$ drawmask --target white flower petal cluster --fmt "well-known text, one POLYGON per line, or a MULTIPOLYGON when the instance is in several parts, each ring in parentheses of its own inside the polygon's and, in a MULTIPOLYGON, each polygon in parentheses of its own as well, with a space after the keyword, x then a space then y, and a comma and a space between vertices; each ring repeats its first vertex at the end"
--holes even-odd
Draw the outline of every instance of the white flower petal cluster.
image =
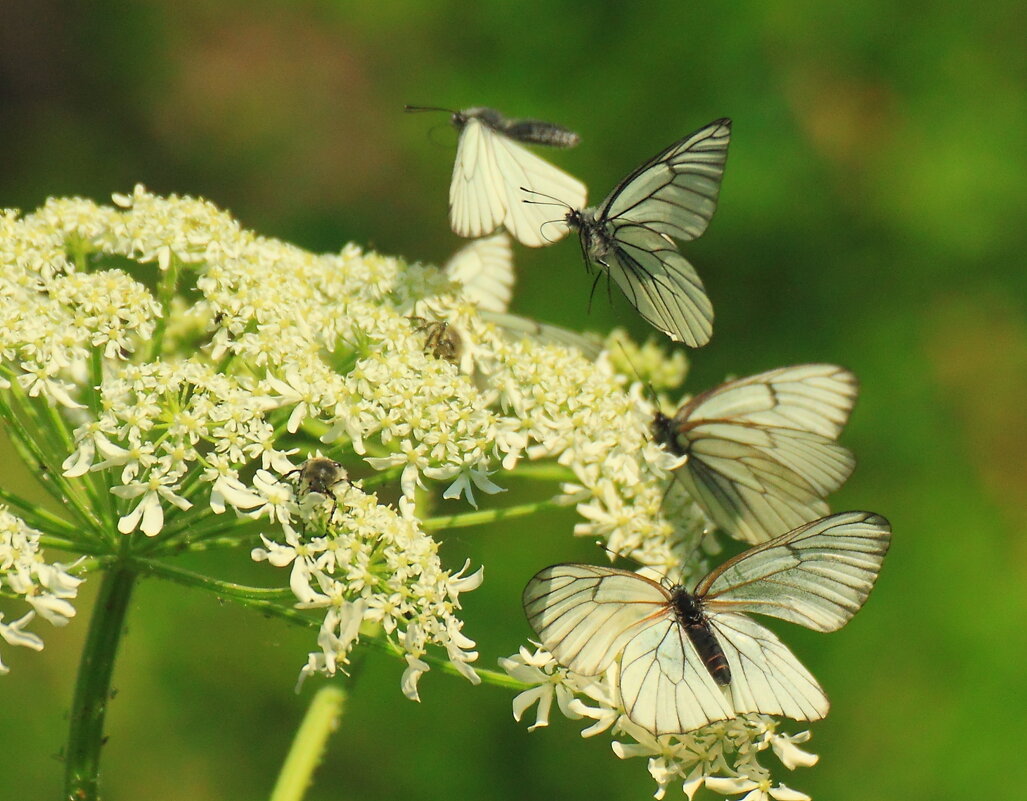
MULTIPOLYGON (((454 614, 460 609, 460 593, 478 588, 482 580, 482 569, 467 576, 468 563, 456 573, 443 569, 438 553, 438 543, 422 530, 407 503, 402 501, 399 513, 353 484, 336 491, 334 508, 324 533, 309 537, 287 524, 281 543, 263 534, 264 547, 253 549, 252 558, 290 571, 290 588, 298 599, 297 608, 325 611, 317 639, 319 650, 310 654, 299 681, 313 674, 333 675, 347 664, 350 651, 359 638, 361 624, 374 624, 405 657, 409 666, 402 680, 405 695, 418 701, 417 680, 429 667, 422 659, 430 644, 444 648, 451 663, 473 684, 479 680, 470 663, 477 659, 473 641, 462 633, 463 622, 454 614)), ((315 512, 309 520, 319 520, 315 512)))
POLYGON ((658 783, 655 798, 662 799, 668 786, 677 782, 690 800, 702 785, 724 795, 743 795, 745 801, 808 801, 808 796, 771 780, 771 773, 759 760, 771 751, 786 768, 807 767, 816 763, 818 757, 798 747, 809 739, 811 733, 786 734, 778 731, 779 721, 766 715, 750 714, 719 722, 685 734, 654 736, 628 719, 619 703, 617 688, 616 663, 601 677, 583 677, 561 667, 549 653, 539 646, 534 652, 522 647, 518 654, 500 660, 500 665, 509 675, 532 686, 515 697, 513 704, 514 717, 519 721, 530 706, 537 704, 536 719, 529 729, 547 726, 554 698, 564 716, 573 720, 588 719, 591 724, 581 732, 586 738, 605 731, 614 737, 610 747, 619 758, 646 757, 651 777, 658 783))
MULTIPOLYGON (((77 613, 72 603, 83 580, 70 574, 65 564, 45 561, 39 541, 40 533, 28 526, 5 506, 0 505, 0 597, 16 598, 28 605, 29 609, 19 618, 8 623, 0 612, 0 636, 8 645, 25 647, 41 651, 45 644, 38 635, 26 630, 26 626, 38 615, 54 626, 64 626, 77 613)), ((9 668, 0 660, 0 674, 6 674, 9 668)))
MULTIPOLYGON (((671 459, 648 435, 650 412, 638 385, 629 388, 606 357, 593 364, 572 348, 548 344, 486 324, 445 272, 346 246, 337 254, 318 254, 252 233, 209 202, 187 197, 159 197, 138 186, 109 207, 78 199, 53 200, 31 215, 0 214, 0 380, 28 397, 62 407, 75 445, 62 457, 64 478, 109 490, 119 533, 183 538, 214 527, 220 515, 250 529, 257 518, 275 525, 254 557, 290 569, 290 585, 301 608, 325 610, 317 645, 302 674, 340 670, 360 632, 377 626, 406 657, 403 691, 416 698, 418 677, 427 669, 426 646, 441 646, 457 669, 473 680, 473 642, 460 632, 458 594, 476 587, 482 575, 444 571, 433 540, 414 511, 422 488, 436 491, 446 512, 487 503, 504 488, 503 474, 526 460, 550 459, 574 474, 556 497, 576 505, 583 518, 575 533, 604 540, 610 550, 668 570, 701 518, 692 509, 669 520, 662 509, 671 459), (285 477, 318 446, 355 476, 373 475, 399 490, 398 511, 349 484, 333 489, 335 508, 312 515, 301 488, 285 477), (455 364, 427 349, 423 315, 458 329, 463 352, 455 364)), ((685 368, 670 359, 670 373, 685 368)))

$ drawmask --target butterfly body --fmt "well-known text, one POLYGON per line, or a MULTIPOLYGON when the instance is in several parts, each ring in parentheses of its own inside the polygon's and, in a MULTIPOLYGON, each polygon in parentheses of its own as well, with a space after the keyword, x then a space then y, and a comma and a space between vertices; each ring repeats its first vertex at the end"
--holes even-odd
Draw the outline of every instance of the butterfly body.
POLYGON ((671 601, 677 620, 691 641, 704 665, 716 682, 723 687, 731 683, 731 673, 725 654, 711 628, 700 599, 690 593, 683 586, 676 586, 671 589, 671 601))
POLYGON ((493 130, 519 142, 563 148, 575 147, 580 141, 580 136, 576 133, 556 124, 538 120, 516 120, 507 118, 496 110, 486 107, 474 107, 453 113, 450 120, 458 130, 462 130, 469 120, 476 119, 493 130))

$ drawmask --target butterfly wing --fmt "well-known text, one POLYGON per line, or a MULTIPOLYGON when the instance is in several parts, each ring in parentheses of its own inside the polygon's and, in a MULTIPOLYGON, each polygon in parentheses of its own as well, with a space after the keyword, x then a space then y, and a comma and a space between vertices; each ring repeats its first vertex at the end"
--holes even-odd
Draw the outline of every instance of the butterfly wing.
POLYGON ((525 587, 522 599, 528 621, 545 647, 561 664, 582 675, 593 676, 605 671, 627 643, 641 631, 669 618, 669 593, 658 584, 631 572, 608 567, 580 564, 561 564, 545 568, 534 576, 525 587))
POLYGON ((477 238, 491 234, 503 221, 506 211, 502 180, 494 160, 492 142, 497 136, 489 126, 480 120, 472 117, 466 120, 460 133, 450 190, 449 202, 451 229, 462 237, 477 238))
POLYGON ((655 735, 682 733, 707 725, 714 721, 735 717, 735 713, 724 691, 713 679, 687 635, 675 620, 662 619, 637 632, 625 645, 620 664, 619 687, 623 706, 628 718, 655 735))
POLYGON ((695 239, 705 231, 715 210, 725 166, 730 135, 731 120, 720 118, 672 145, 634 171, 618 185, 600 207, 596 219, 611 224, 616 237, 618 228, 627 224, 643 226, 655 233, 685 241, 695 239))
POLYGON ((499 177, 505 210, 503 223, 512 236, 527 247, 538 247, 558 241, 569 232, 561 210, 554 210, 552 198, 572 208, 583 208, 587 201, 587 189, 579 180, 532 153, 513 140, 494 133, 490 140, 496 172, 499 177))
POLYGON ((527 337, 543 344, 553 344, 580 350, 587 359, 594 361, 602 351, 602 341, 593 335, 586 335, 557 326, 540 322, 522 316, 482 310, 481 316, 484 321, 492 323, 514 337, 527 337))
POLYGON ((731 716, 752 712, 774 715, 782 715, 799 720, 819 720, 825 716, 829 708, 827 696, 816 680, 783 643, 770 631, 744 615, 729 613, 709 614, 709 623, 724 653, 731 671, 731 682, 727 687, 733 712, 731 716))
POLYGON ((680 341, 692 347, 699 347, 709 341, 712 331, 713 310, 700 278, 692 266, 667 239, 640 225, 621 225, 616 230, 611 248, 604 259, 597 260, 644 319, 676 341, 680 341))
POLYGON ((890 542, 890 524, 881 515, 865 512, 846 512, 819 519, 746 551, 721 565, 701 581, 695 591, 712 620, 719 620, 723 613, 757 613, 775 617, 823 632, 838 630, 862 607, 874 585, 890 542))
POLYGON ((490 234, 500 225, 505 225, 510 234, 527 246, 536 247, 555 241, 567 233, 566 225, 561 221, 546 232, 549 238, 542 238, 541 225, 553 217, 552 207, 522 202, 533 197, 522 192, 522 188, 554 197, 576 208, 585 205, 587 194, 584 185, 578 180, 533 154, 477 117, 470 117, 465 122, 461 132, 450 190, 450 220, 452 229, 460 236, 476 238, 490 234))
POLYGON ((459 250, 445 265, 444 270, 450 279, 462 285, 466 296, 474 302, 479 309, 502 313, 508 310, 515 278, 511 244, 508 236, 504 231, 493 236, 474 241, 459 250))
POLYGON ((811 364, 774 370, 724 384, 691 400, 675 414, 673 450, 689 457, 675 475, 716 526, 752 542, 761 542, 828 513, 824 497, 842 484, 851 473, 855 463, 850 452, 833 441, 846 422, 857 394, 856 377, 835 365, 811 364))

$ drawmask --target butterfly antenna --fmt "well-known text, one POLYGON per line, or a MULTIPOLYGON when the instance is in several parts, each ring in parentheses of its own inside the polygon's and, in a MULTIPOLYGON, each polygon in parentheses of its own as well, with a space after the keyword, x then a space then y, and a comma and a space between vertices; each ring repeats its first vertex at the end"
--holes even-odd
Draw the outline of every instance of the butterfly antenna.
POLYGON ((659 398, 652 384, 648 381, 643 379, 640 373, 632 361, 627 351, 622 342, 617 343, 625 360, 628 364, 638 381, 642 384, 651 403, 659 411, 660 405, 659 398))
MULTIPOLYGON (((564 222, 564 219, 558 219, 554 220, 549 220, 542 223, 539 228, 540 235, 550 244, 554 244, 557 240, 551 239, 543 233, 543 229, 546 225, 553 224, 559 224, 564 222)), ((523 202, 529 203, 532 201, 524 201, 523 202)))
POLYGON ((621 558, 626 558, 621 554, 611 549, 600 540, 596 540, 594 544, 606 552, 610 558, 611 562, 621 558))
POLYGON ((415 113, 429 111, 437 111, 452 114, 459 113, 453 110, 441 107, 428 107, 409 105, 404 105, 404 111, 407 113, 415 113))
POLYGON ((521 186, 521 191, 539 197, 545 198, 550 202, 527 199, 523 199, 521 202, 532 205, 556 205, 565 208, 569 210, 573 210, 569 204, 553 196, 543 193, 521 186))

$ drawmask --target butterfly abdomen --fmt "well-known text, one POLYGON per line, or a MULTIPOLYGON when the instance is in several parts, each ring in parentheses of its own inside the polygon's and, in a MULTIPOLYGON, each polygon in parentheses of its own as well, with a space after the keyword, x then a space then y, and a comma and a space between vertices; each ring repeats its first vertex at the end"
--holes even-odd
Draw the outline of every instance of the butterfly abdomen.
POLYGON ((576 133, 556 124, 535 120, 510 121, 503 130, 506 135, 520 142, 562 148, 568 148, 576 146, 580 141, 580 136, 576 133))
POLYGON ((687 634, 707 670, 715 681, 723 687, 731 683, 731 672, 724 652, 709 625, 700 605, 692 595, 682 588, 676 588, 672 595, 672 602, 679 622, 687 634))

